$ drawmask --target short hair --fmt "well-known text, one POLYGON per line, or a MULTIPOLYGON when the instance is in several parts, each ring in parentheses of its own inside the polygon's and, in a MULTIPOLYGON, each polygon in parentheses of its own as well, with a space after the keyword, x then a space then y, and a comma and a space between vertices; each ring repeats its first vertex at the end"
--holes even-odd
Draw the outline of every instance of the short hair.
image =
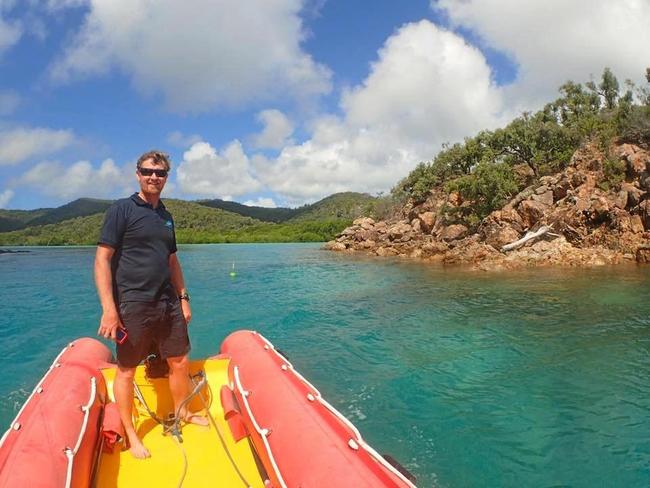
POLYGON ((171 164, 169 155, 161 151, 155 150, 151 150, 141 155, 138 160, 136 165, 137 169, 140 169, 143 163, 149 160, 153 160, 153 164, 157 165, 162 164, 166 170, 170 171, 171 164))

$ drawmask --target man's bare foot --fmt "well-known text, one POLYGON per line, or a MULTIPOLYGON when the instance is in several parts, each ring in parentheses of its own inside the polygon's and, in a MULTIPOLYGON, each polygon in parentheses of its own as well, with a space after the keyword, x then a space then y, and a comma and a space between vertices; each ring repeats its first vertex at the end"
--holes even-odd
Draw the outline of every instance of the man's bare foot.
POLYGON ((151 457, 149 450, 145 447, 141 440, 134 433, 133 435, 128 436, 129 444, 129 450, 133 457, 139 459, 145 459, 151 457))
POLYGON ((181 416, 184 422, 188 424, 192 424, 202 426, 208 426, 209 422, 207 418, 197 413, 186 412, 185 414, 181 416))

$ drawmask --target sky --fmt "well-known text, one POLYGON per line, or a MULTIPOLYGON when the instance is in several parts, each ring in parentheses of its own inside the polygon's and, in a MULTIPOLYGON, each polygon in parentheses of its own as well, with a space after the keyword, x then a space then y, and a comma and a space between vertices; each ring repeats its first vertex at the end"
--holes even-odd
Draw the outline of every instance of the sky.
POLYGON ((160 149, 171 155, 172 169, 164 196, 191 200, 217 198, 268 207, 296 207, 340 191, 354 191, 378 194, 387 192, 421 161, 431 161, 444 144, 458 142, 483 130, 502 126, 524 111, 534 111, 558 96, 558 87, 569 79, 580 82, 598 79, 606 66, 621 80, 630 79, 642 85, 646 66, 650 66, 650 0, 245 0, 0 0, 0 208, 25 209, 59 206, 80 197, 115 199, 136 192, 135 162, 145 150, 160 149))

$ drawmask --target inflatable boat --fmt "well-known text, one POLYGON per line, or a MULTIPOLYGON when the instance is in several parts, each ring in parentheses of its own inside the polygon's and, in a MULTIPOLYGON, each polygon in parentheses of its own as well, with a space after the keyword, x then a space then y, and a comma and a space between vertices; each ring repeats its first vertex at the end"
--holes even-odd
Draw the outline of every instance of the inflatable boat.
POLYGON ((133 414, 135 428, 152 455, 143 461, 133 458, 120 438, 123 434, 118 412, 112 397, 112 384, 116 369, 110 350, 96 339, 82 338, 64 348, 26 401, 0 442, 0 487, 132 487, 145 486, 168 487, 259 487, 263 488, 358 487, 414 487, 415 479, 390 456, 382 456, 364 441, 358 430, 319 393, 268 340, 254 331, 238 331, 225 338, 219 356, 191 362, 192 392, 186 401, 190 410, 200 412, 208 418, 209 426, 179 423, 170 413, 173 407, 166 377, 155 378, 143 365, 136 369, 133 414))

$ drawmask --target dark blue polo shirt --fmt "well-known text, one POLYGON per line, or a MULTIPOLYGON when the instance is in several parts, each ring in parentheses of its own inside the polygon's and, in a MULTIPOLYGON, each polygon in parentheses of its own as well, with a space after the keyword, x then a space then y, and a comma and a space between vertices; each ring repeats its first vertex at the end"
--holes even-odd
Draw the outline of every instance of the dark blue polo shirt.
POLYGON ((177 251, 173 219, 161 201, 155 209, 135 193, 129 198, 118 200, 107 210, 98 243, 109 245, 116 250, 112 260, 112 271, 114 292, 117 303, 133 301, 139 302, 171 299, 177 296, 170 279, 169 256, 177 251))

